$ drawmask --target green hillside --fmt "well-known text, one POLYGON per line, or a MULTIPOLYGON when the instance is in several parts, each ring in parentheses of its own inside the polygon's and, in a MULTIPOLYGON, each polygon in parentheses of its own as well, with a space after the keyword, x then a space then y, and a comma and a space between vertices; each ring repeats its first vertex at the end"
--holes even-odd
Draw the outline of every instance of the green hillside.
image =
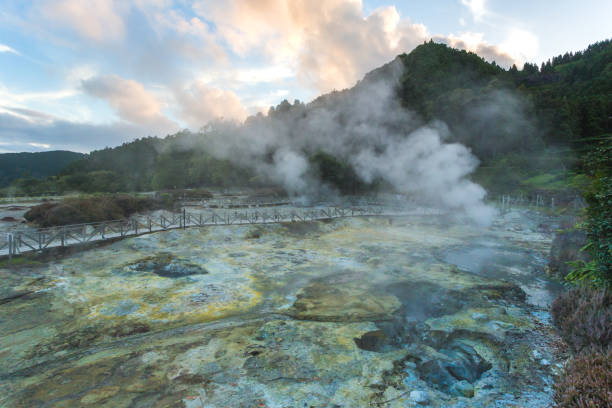
POLYGON ((47 151, 49 152, 26 153, 6 153, 0 154, 0 187, 8 186, 14 180, 21 177, 30 177, 36 179, 42 179, 56 174, 73 161, 84 158, 84 154, 67 151, 47 151))
MULTIPOLYGON (((526 64, 521 71, 515 67, 505 70, 473 53, 453 49, 443 44, 428 42, 388 64, 369 73, 354 88, 324 95, 307 104, 283 102, 270 109, 269 115, 250 117, 242 127, 297 123, 316 109, 349 105, 361 87, 394 77, 399 60, 404 69, 395 90, 405 109, 418 113, 414 122, 424 124, 438 119, 449 127, 449 140, 464 143, 479 158, 481 165, 474 178, 492 192, 531 191, 558 191, 568 188, 581 188, 584 181, 583 155, 599 142, 608 141, 612 132, 612 43, 608 40, 591 45, 584 51, 561 55, 542 65, 526 64)), ((44 190, 59 191, 111 192, 208 186, 257 186, 273 183, 239 160, 222 160, 212 155, 209 148, 211 133, 222 139, 239 129, 230 126, 208 134, 183 132, 164 138, 144 138, 112 148, 96 151, 72 163, 57 175, 41 183, 24 180, 14 181, 13 186, 28 193, 44 190)), ((314 176, 344 192, 367 189, 376 186, 358 180, 346 157, 335 157, 327 152, 309 150, 307 143, 303 143, 314 176), (338 175, 328 170, 343 169, 338 175)), ((11 173, 2 173, 5 184, 27 171, 34 177, 44 177, 55 173, 76 156, 70 156, 64 162, 31 157, 36 166, 10 165, 11 173), (51 161, 55 167, 45 167, 51 161)), ((271 150, 257 159, 265 163, 273 157, 275 151, 271 150)), ((289 138, 304 137, 293 134, 292 126, 288 126, 289 138)), ((342 124, 341 108, 335 120, 342 124)))

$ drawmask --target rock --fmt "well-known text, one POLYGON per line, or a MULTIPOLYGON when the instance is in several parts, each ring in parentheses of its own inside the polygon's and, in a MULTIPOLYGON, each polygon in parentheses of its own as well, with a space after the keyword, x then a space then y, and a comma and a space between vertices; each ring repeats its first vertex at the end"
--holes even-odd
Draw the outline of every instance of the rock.
POLYGON ((484 315, 486 314, 476 312, 471 315, 472 319, 477 320, 485 320, 487 319, 487 315, 484 315))
POLYGON ((300 290, 297 294, 297 299, 290 310, 290 314, 301 320, 326 321, 341 321, 345 322, 356 321, 366 321, 386 318, 401 306, 399 300, 394 295, 377 294, 363 290, 355 281, 336 285, 320 281, 315 281, 300 290))
POLYGON ((474 395, 474 388, 472 384, 464 380, 461 380, 453 385, 451 388, 452 393, 459 396, 463 396, 468 398, 472 398, 474 395))
POLYGON ((579 260, 588 262, 590 258, 587 251, 581 251, 579 250, 587 244, 587 237, 585 231, 574 229, 575 220, 571 219, 563 222, 561 227, 566 229, 558 232, 557 232, 552 242, 549 260, 549 270, 552 275, 562 280, 572 269, 568 262, 579 260))
POLYGON ((371 331, 364 334, 359 338, 354 339, 358 347, 364 350, 371 351, 380 351, 386 344, 388 340, 387 335, 381 330, 377 330, 375 331, 371 331))
MULTIPOLYGON (((491 369, 492 365, 481 357, 471 346, 458 342, 454 342, 447 348, 439 351, 448 357, 448 359, 433 359, 420 364, 418 367, 419 374, 421 378, 435 386, 442 391, 447 393, 454 394, 456 383, 463 381, 468 383, 472 383, 479 379, 484 372, 491 369)), ((466 387, 460 385, 461 390, 466 390, 466 387)), ((463 391, 459 393, 463 396, 463 391)))
POLYGON ((427 382, 446 392, 449 391, 452 385, 458 380, 452 376, 446 367, 446 362, 439 360, 431 360, 423 363, 418 366, 418 369, 420 377, 427 382))
POLYGON ((473 347, 456 341, 449 350, 439 350, 454 359, 451 363, 446 364, 446 368, 457 380, 466 380, 471 383, 479 379, 481 375, 492 367, 492 365, 480 356, 473 347))
POLYGON ((410 398, 420 405, 425 405, 429 403, 429 398, 428 394, 424 391, 419 390, 415 390, 410 392, 410 398))
POLYGON ((490 299, 497 299, 517 302, 515 301, 524 302, 526 299, 526 294, 519 285, 509 282, 502 282, 494 284, 485 284, 476 286, 475 288, 490 299))
POLYGON ((105 400, 115 395, 120 391, 120 387, 116 386, 109 386, 98 389, 94 389, 81 398, 81 402, 85 405, 89 405, 96 404, 105 400))
POLYGON ((495 320, 488 323, 489 327, 490 327, 494 330, 508 330, 514 328, 514 325, 510 323, 497 320, 495 320))
POLYGON ((550 364, 550 362, 546 359, 541 359, 540 362, 541 365, 544 366, 549 366, 550 364))
POLYGON ((143 273, 152 272, 161 277, 176 278, 209 273, 205 269, 198 265, 184 260, 179 259, 167 252, 162 252, 155 256, 144 258, 127 266, 124 270, 131 272, 138 272, 143 273))

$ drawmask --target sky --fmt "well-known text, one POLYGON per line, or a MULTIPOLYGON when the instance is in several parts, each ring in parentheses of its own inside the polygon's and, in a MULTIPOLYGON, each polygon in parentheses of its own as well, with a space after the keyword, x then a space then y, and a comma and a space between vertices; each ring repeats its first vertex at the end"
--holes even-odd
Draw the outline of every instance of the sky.
POLYGON ((586 48, 589 44, 612 37, 612 1, 476 0, 195 0, 0 0, 0 152, 67 150, 86 152, 147 136, 165 136, 183 129, 197 130, 210 121, 220 118, 241 121, 286 99, 307 102, 324 92, 350 87, 366 73, 430 39, 474 52, 505 67, 526 62, 540 63, 556 55, 586 48))

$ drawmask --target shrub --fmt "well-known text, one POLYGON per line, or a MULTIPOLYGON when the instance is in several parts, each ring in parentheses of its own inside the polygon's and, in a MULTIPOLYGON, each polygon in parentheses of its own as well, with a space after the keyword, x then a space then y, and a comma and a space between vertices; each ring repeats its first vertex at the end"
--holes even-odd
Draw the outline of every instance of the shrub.
POLYGON ((602 288, 576 287, 556 299, 552 304, 551 311, 554 324, 558 327, 563 338, 574 351, 578 352, 592 345, 601 347, 605 347, 612 343, 612 294, 609 289, 602 288))
POLYGON ((578 355, 568 363, 564 373, 556 383, 554 396, 555 406, 559 408, 612 408, 612 348, 606 351, 599 349, 588 349, 578 355))
POLYGON ((31 208, 24 216, 27 220, 36 224, 41 227, 47 227, 74 224, 116 220, 126 218, 135 213, 140 212, 157 209, 164 207, 165 203, 160 200, 155 200, 151 198, 139 198, 126 195, 117 195, 115 196, 104 196, 89 198, 81 198, 77 199, 73 198, 54 203, 45 203, 31 208))
POLYGON ((592 186, 585 192, 585 198, 588 204, 587 211, 587 227, 590 244, 589 250, 594 260, 593 264, 595 273, 591 273, 593 284, 601 286, 612 285, 612 144, 608 141, 593 149, 587 157, 588 170, 593 179, 592 186))

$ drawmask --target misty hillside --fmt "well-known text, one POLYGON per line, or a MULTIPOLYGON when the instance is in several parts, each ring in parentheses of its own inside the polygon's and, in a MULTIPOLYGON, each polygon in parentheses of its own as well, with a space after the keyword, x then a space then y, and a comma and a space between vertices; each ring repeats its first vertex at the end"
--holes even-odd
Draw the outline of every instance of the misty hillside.
POLYGON ((67 151, 47 151, 49 152, 23 153, 6 153, 0 154, 0 187, 8 186, 12 181, 18 178, 28 176, 34 178, 41 179, 56 174, 70 163, 76 160, 84 158, 84 154, 67 151))
POLYGON ((249 117, 243 126, 225 122, 210 123, 201 133, 182 132, 165 138, 145 138, 114 148, 97 151, 71 164, 58 175, 41 184, 16 181, 16 186, 30 193, 40 189, 55 191, 122 191, 209 186, 282 185, 288 188, 327 187, 347 193, 389 187, 414 188, 401 180, 406 174, 391 174, 397 169, 409 173, 415 169, 402 167, 388 168, 394 159, 391 148, 417 150, 423 146, 406 144, 409 135, 434 128, 435 139, 463 144, 469 150, 454 153, 451 162, 464 160, 471 150, 478 160, 466 160, 457 177, 471 173, 480 161, 480 166, 475 178, 489 189, 507 190, 549 187, 535 181, 534 176, 545 173, 550 181, 571 184, 581 172, 581 154, 595 143, 612 135, 612 45, 609 40, 591 45, 586 51, 561 55, 539 67, 526 63, 521 71, 514 67, 506 71, 472 53, 429 42, 369 73, 353 88, 323 95, 308 103, 283 101, 264 115, 249 117), (300 174, 290 174, 296 168, 303 168, 300 174))

